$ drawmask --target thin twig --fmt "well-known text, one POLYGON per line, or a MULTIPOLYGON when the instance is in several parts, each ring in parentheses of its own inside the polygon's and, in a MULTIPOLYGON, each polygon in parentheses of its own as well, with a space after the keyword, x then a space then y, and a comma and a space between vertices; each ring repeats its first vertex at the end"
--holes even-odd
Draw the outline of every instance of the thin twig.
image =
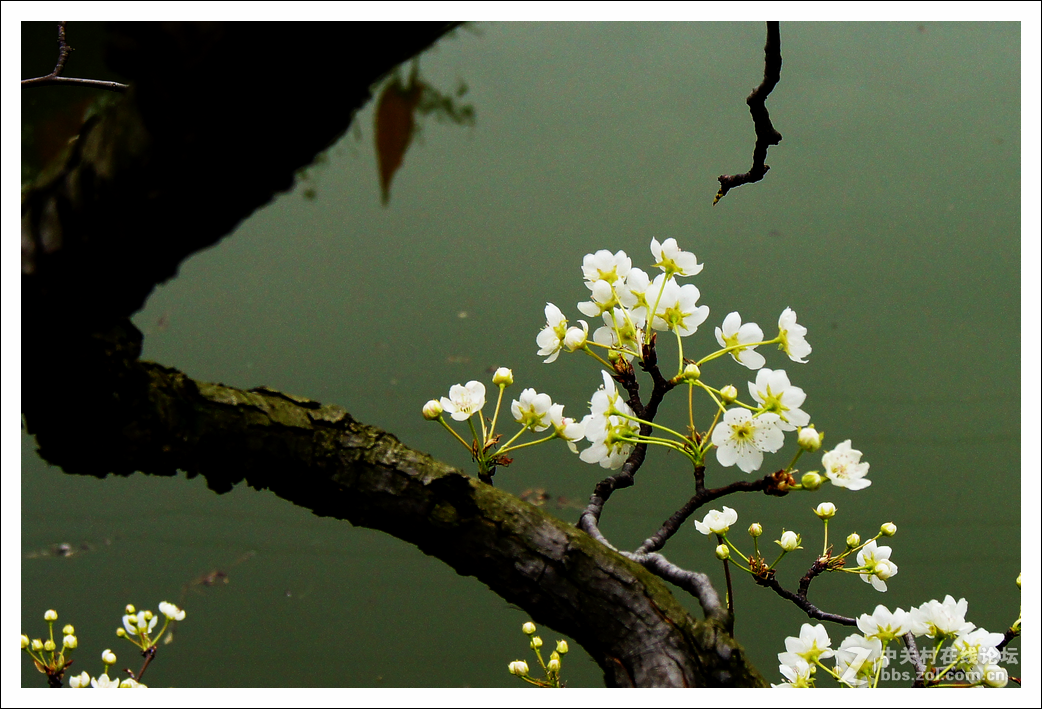
POLYGON ((794 593, 783 588, 777 580, 773 570, 769 571, 763 576, 759 576, 755 579, 757 584, 771 589, 784 598, 792 602, 812 618, 834 622, 842 625, 853 626, 857 623, 856 619, 823 611, 807 600, 806 594, 811 580, 826 568, 817 560, 801 581, 799 593, 794 593))
POLYGON ((720 188, 714 200, 714 205, 732 188, 745 184, 760 181, 770 168, 765 162, 769 146, 778 144, 782 139, 782 135, 774 128, 765 105, 766 99, 780 79, 782 61, 780 49, 780 31, 778 22, 767 22, 767 35, 765 47, 765 64, 763 81, 746 99, 754 124, 756 139, 753 155, 753 165, 748 172, 736 175, 722 175, 718 177, 720 188))
POLYGON ((97 88, 125 94, 129 86, 118 82, 66 77, 60 76, 72 49, 66 42, 65 27, 67 22, 59 22, 58 29, 59 57, 54 69, 47 75, 24 80, 21 81, 21 87, 26 88, 51 85, 72 85, 90 88, 97 88))

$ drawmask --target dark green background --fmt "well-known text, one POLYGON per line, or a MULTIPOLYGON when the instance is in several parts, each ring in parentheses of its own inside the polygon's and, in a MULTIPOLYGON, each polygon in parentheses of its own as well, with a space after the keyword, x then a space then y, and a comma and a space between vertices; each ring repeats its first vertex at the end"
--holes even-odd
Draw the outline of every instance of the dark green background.
MULTIPOLYGON (((803 533, 805 549, 779 575, 792 588, 820 545, 820 526, 810 509, 825 499, 838 505, 834 533, 872 535, 882 521, 899 525, 892 558, 901 568, 884 595, 845 573, 816 580, 811 598, 830 611, 852 615, 954 595, 969 599, 969 621, 1001 633, 1017 616, 1020 530, 1020 26, 1015 23, 781 24, 784 71, 767 107, 785 140, 769 153, 770 174, 760 183, 736 189, 713 208, 717 174, 747 170, 754 138, 744 98, 762 77, 763 23, 475 24, 440 42, 420 59, 421 78, 448 94, 465 80, 478 119, 474 129, 426 121, 392 186, 390 206, 380 206, 370 106, 303 184, 248 219, 221 244, 184 262, 179 277, 158 289, 135 321, 145 333, 145 357, 182 369, 192 377, 243 387, 263 385, 343 406, 359 419, 391 430, 406 443, 470 470, 467 453, 419 414, 423 402, 498 365, 512 366, 517 385, 546 391, 578 416, 601 379, 586 359, 571 356, 543 365, 534 342, 548 299, 576 318, 575 302, 586 298, 579 267, 584 254, 602 248, 627 250, 636 265, 651 270, 650 239, 674 237, 706 265, 696 282, 711 317, 684 347, 689 356, 716 348, 711 329, 732 309, 770 333, 784 307, 794 307, 814 349, 806 366, 764 353, 808 394, 805 407, 831 447, 849 437, 872 467, 867 491, 730 498, 742 528, 759 520, 772 540, 786 527, 803 533)), ((156 686, 515 686, 506 663, 530 656, 519 627, 528 617, 484 588, 399 540, 309 512, 243 486, 217 497, 199 480, 146 478, 96 480, 72 477, 43 464, 22 434, 22 553, 64 542, 100 547, 68 558, 25 558, 21 564, 22 632, 41 635, 43 610, 53 607, 80 632, 77 671, 100 672, 99 653, 111 646, 123 665, 137 666, 131 646, 112 635, 127 601, 142 607, 177 598, 187 580, 214 569, 228 570, 230 583, 190 593, 176 643, 162 649, 146 680, 156 686)), ((692 493, 683 458, 653 451, 635 486, 612 497, 602 527, 616 545, 633 548, 692 493)), ((805 619, 793 606, 738 577, 736 633, 766 677, 778 682, 776 654, 805 619)), ((496 481, 512 493, 543 486, 553 494, 584 500, 604 471, 571 458, 558 444, 525 451, 496 481)), ((687 524, 664 551, 672 561, 720 576, 710 543, 687 524)), ((53 64, 53 28, 23 27, 23 76, 46 73, 53 64)), ((78 51, 68 73, 108 79, 98 64, 99 32, 73 22, 69 36, 78 51)), ((574 644, 563 671, 572 686, 600 686, 600 670, 574 644)), ((705 372, 710 383, 746 386, 749 370, 721 360, 705 372)), ((33 102, 62 101, 61 89, 34 89, 33 102)), ((713 486, 744 474, 710 465, 713 486)), ((22 686, 42 686, 42 678, 25 662, 22 686)), ((666 407, 661 421, 683 425, 678 408, 666 407)), ((783 465, 791 447, 765 464, 783 465)), ((834 646, 849 632, 831 627, 834 646)), ((575 509, 554 512, 574 522, 575 509)))

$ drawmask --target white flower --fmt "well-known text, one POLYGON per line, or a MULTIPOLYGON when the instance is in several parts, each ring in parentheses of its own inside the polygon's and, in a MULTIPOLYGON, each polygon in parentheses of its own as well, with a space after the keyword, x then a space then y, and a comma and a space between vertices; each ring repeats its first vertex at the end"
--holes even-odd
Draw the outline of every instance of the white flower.
POLYGON ((801 363, 806 363, 805 359, 813 350, 804 337, 808 329, 796 323, 796 313, 790 308, 786 308, 779 319, 779 335, 782 339, 779 348, 785 351, 791 360, 801 363))
POLYGON ((551 424, 554 428, 556 436, 565 440, 570 450, 574 453, 578 452, 575 443, 585 437, 585 423, 581 421, 577 423, 574 419, 563 416, 563 410, 564 406, 560 404, 554 404, 550 407, 549 414, 551 424))
POLYGON ((698 274, 703 269, 703 265, 698 264, 696 256, 692 253, 680 250, 674 238, 666 239, 661 245, 654 237, 651 243, 651 251, 656 260, 655 266, 663 270, 666 275, 692 276, 698 274))
POLYGON ((509 672, 514 675, 519 676, 526 676, 529 672, 529 668, 526 662, 522 660, 517 660, 508 664, 509 672))
POLYGON ((709 307, 696 305, 701 293, 692 283, 681 286, 673 280, 669 280, 662 284, 660 282, 664 275, 657 276, 651 287, 652 292, 657 292, 661 287, 661 294, 658 298, 658 305, 651 326, 657 330, 671 330, 683 337, 693 334, 709 315, 709 307))
POLYGON ((832 450, 825 453, 822 458, 822 464, 825 468, 825 473, 834 485, 852 490, 859 490, 867 487, 872 484, 870 480, 865 479, 869 469, 869 464, 860 462, 862 452, 851 448, 851 442, 849 439, 839 444, 832 450))
POLYGON ((142 610, 135 615, 132 614, 124 615, 122 619, 127 633, 131 635, 137 635, 140 633, 151 633, 158 621, 158 617, 153 615, 150 620, 147 616, 152 615, 147 611, 142 610))
POLYGON ((765 357, 745 345, 764 341, 764 336, 760 327, 754 323, 742 324, 739 313, 733 312, 725 317, 722 328, 718 327, 715 330, 716 338, 721 347, 739 347, 730 353, 734 359, 748 368, 754 370, 760 369, 765 363, 765 357))
POLYGON ((878 604, 872 615, 862 614, 857 620, 857 626, 864 634, 867 639, 877 638, 882 641, 889 641, 900 637, 909 632, 911 624, 909 614, 898 607, 892 614, 886 607, 878 604))
POLYGON ((120 682, 118 678, 110 679, 106 673, 104 673, 95 679, 91 679, 90 682, 92 688, 119 688, 120 682))
POLYGON ((612 285, 625 278, 628 274, 632 265, 631 259, 621 250, 613 254, 606 250, 599 250, 593 254, 588 254, 584 257, 582 269, 585 280, 592 284, 598 281, 604 281, 612 285))
POLYGON ((589 326, 585 321, 579 320, 579 327, 570 327, 566 332, 563 342, 565 349, 570 352, 583 348, 586 344, 589 330, 589 326))
POLYGON ((186 615, 185 611, 179 608, 175 605, 171 603, 163 601, 158 604, 159 611, 170 620, 183 621, 186 615))
POLYGON ((808 623, 803 623, 799 637, 789 637, 785 639, 786 652, 778 654, 779 661, 783 664, 793 666, 800 659, 812 664, 817 660, 832 657, 834 653, 830 647, 831 641, 824 626, 820 624, 812 626, 808 623))
POLYGON ((605 326, 599 328, 594 332, 593 340, 599 344, 618 349, 627 360, 631 360, 635 353, 641 353, 643 349, 644 335, 643 328, 646 322, 643 312, 632 312, 616 307, 612 312, 605 312, 602 316, 605 326))
POLYGON ((896 564, 889 560, 892 550, 889 546, 877 546, 876 541, 872 540, 865 545, 858 553, 857 557, 859 566, 866 567, 865 571, 859 574, 862 580, 870 584, 878 591, 883 592, 887 590, 885 580, 897 574, 899 569, 896 564))
POLYGON ((591 413, 582 420, 585 432, 585 436, 593 445, 580 453, 580 457, 584 462, 600 464, 604 468, 616 469, 622 466, 634 446, 633 442, 624 439, 634 437, 639 433, 639 424, 616 414, 620 413, 629 416, 634 416, 631 408, 619 397, 614 382, 606 372, 602 371, 604 385, 591 398, 591 413))
POLYGON ((618 305, 619 301, 611 285, 606 281, 597 281, 588 284, 592 292, 591 300, 578 303, 577 306, 578 310, 589 317, 596 317, 618 305))
POLYGON ((80 675, 76 675, 69 678, 69 684, 70 688, 85 688, 91 686, 91 679, 89 675, 85 670, 80 675))
POLYGON ((63 647, 71 649, 75 649, 78 645, 78 641, 75 635, 70 635, 63 636, 63 647))
POLYGON ((836 508, 834 504, 830 502, 822 502, 814 510, 816 515, 821 519, 829 519, 836 515, 836 508))
POLYGON ((766 413, 753 417, 749 411, 739 408, 733 408, 726 411, 722 420, 715 427, 712 434, 712 443, 717 446, 717 460, 724 468, 737 464, 741 471, 749 473, 760 468, 763 458, 763 452, 775 452, 781 448, 784 442, 784 435, 779 427, 779 418, 776 414, 766 413))
POLYGON ((445 411, 449 412, 454 420, 461 421, 466 420, 475 413, 481 410, 485 403, 485 386, 480 382, 473 380, 468 382, 465 386, 460 384, 453 385, 450 389, 448 398, 442 396, 441 403, 445 411))
POLYGON ((147 685, 142 684, 131 678, 123 679, 119 684, 119 688, 147 688, 147 685))
POLYGON ((996 647, 1004 638, 1003 634, 989 632, 983 628, 978 628, 970 632, 958 636, 953 643, 953 647, 958 654, 957 664, 961 669, 983 672, 983 666, 997 663, 1001 656, 1001 652, 996 647))
POLYGON ((807 397, 801 388, 792 386, 784 370, 771 370, 765 368, 758 370, 755 383, 749 382, 750 395, 761 405, 762 410, 779 415, 779 427, 786 432, 809 424, 810 416, 799 408, 807 397))
POLYGON ((539 394, 532 388, 527 388, 521 394, 519 399, 513 401, 511 405, 511 411, 515 419, 524 426, 534 431, 542 431, 549 427, 547 420, 549 411, 553 403, 550 396, 544 393, 539 394))
POLYGON ((557 306, 548 302, 544 310, 547 324, 537 335, 536 341, 540 348, 537 354, 541 356, 548 356, 543 363, 551 363, 557 359, 567 331, 567 320, 557 306))
POLYGON ((951 638, 957 635, 970 632, 976 626, 964 620, 968 605, 967 600, 963 598, 956 602, 951 595, 946 595, 943 602, 932 600, 923 604, 917 608, 910 609, 911 631, 917 636, 926 636, 939 639, 944 638, 951 638))
POLYGON ((775 542, 786 552, 791 552, 801 548, 801 536, 790 530, 788 531, 784 531, 780 539, 775 542))
POLYGON ((106 649, 102 654, 102 660, 104 664, 109 665, 114 665, 117 661, 117 657, 110 649, 106 649))
POLYGON ((694 523, 698 531, 706 536, 712 533, 723 535, 728 531, 730 526, 736 522, 738 517, 736 511, 731 508, 724 506, 722 511, 715 510, 711 510, 707 513, 702 521, 696 520, 694 523))
POLYGON ((642 310, 645 319, 653 304, 648 302, 647 292, 651 286, 651 282, 647 274, 639 268, 632 268, 621 286, 616 286, 616 290, 620 303, 630 311, 642 310))
POLYGON ((780 664, 779 671, 787 681, 777 685, 772 685, 772 688, 808 688, 813 686, 813 676, 815 667, 801 659, 799 659, 791 664, 780 664))
POLYGON ((492 382, 498 386, 508 386, 512 385, 514 380, 512 370, 506 367, 498 367, 494 373, 492 382))
POLYGON ((877 638, 868 639, 861 635, 853 634, 844 639, 835 653, 835 671, 841 682, 853 687, 864 686, 874 679, 881 661, 883 667, 888 666, 889 662, 888 658, 882 655, 882 641, 877 638))

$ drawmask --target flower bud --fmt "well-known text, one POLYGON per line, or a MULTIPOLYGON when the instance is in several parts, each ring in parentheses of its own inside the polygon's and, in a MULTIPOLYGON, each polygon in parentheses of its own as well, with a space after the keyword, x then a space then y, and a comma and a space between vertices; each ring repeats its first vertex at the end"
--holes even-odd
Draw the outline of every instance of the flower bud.
POLYGON ((586 345, 588 337, 588 327, 573 327, 569 327, 562 342, 567 351, 572 352, 582 348, 586 345))
POLYGON ((523 632, 527 635, 531 635, 536 632, 536 628, 535 624, 530 621, 523 624, 522 628, 523 632))
POLYGON ((532 636, 530 644, 533 649, 538 649, 542 647, 543 643, 542 639, 538 636, 532 636))
POLYGON ((880 533, 884 536, 891 537, 895 535, 897 531, 896 525, 891 522, 882 524, 880 528, 880 533))
POLYGON ((132 604, 128 604, 125 609, 126 614, 128 615, 132 615, 136 613, 136 609, 135 608, 132 604))
POLYGON ((147 685, 140 683, 135 680, 130 678, 126 678, 121 681, 118 688, 147 688, 147 685))
MULTIPOLYGON (((441 415, 443 411, 443 405, 437 400, 434 399, 430 400, 424 405, 422 410, 424 418, 428 420, 437 420, 441 415)), ((128 606, 129 608, 133 606, 128 606)))
POLYGON ((816 431, 813 425, 810 426, 799 429, 798 438, 798 443, 801 448, 808 452, 815 452, 821 447, 825 433, 820 433, 816 431))
POLYGON ((44 645, 42 640, 38 639, 33 639, 30 645, 32 650, 37 652, 43 649, 44 645))
POLYGON ((1021 588, 1021 574, 1018 574, 1018 576, 1016 580, 1016 585, 1019 587, 1017 588, 1021 588))
POLYGON ((126 635, 126 630, 122 627, 118 628, 117 627, 116 633, 118 637, 125 637, 126 635))
POLYGON ((101 658, 105 665, 114 665, 117 661, 117 657, 110 649, 106 649, 102 654, 101 658))
POLYGON ((821 519, 824 520, 832 518, 836 513, 836 508, 834 504, 830 502, 821 502, 814 510, 815 514, 821 519))
POLYGON ((873 575, 884 581, 897 573, 897 566, 886 560, 878 560, 873 567, 873 575))
POLYGON ((526 662, 522 660, 516 660, 516 661, 509 663, 509 672, 514 675, 519 676, 527 676, 529 672, 529 668, 526 662))
POLYGON ((762 535, 763 531, 762 525, 759 523, 754 523, 749 526, 748 532, 751 537, 756 538, 762 535))
POLYGON ((721 544, 716 547, 715 554, 719 560, 726 560, 730 557, 730 552, 729 547, 725 544, 721 544))
POLYGON ((560 660, 560 655, 556 650, 551 652, 550 657, 551 660, 555 659, 560 660))
POLYGON ((44 620, 48 622, 52 622, 57 620, 57 614, 55 610, 47 610, 44 615, 44 620))
POLYGON ((512 370, 505 367, 499 367, 495 372, 492 380, 495 385, 504 387, 509 386, 513 383, 514 380, 512 370))
POLYGON ((725 385, 720 391, 721 398, 724 404, 732 404, 738 397, 738 391, 736 387, 732 385, 725 385))
POLYGON ((158 604, 159 611, 170 620, 183 621, 186 615, 185 611, 179 608, 175 604, 164 601, 158 604))
POLYGON ((556 648, 556 652, 560 653, 562 655, 567 654, 568 650, 568 645, 566 641, 562 639, 558 641, 556 648))
POLYGON ((143 611, 144 615, 144 619, 147 621, 151 621, 154 616, 154 615, 151 610, 147 610, 143 611))
POLYGON ((785 531, 776 542, 786 552, 791 552, 801 548, 800 545, 801 540, 800 535, 792 531, 785 531))
POLYGON ((84 670, 80 675, 76 675, 69 678, 69 684, 70 688, 84 688, 90 686, 90 675, 84 670))
POLYGON ((1003 668, 995 664, 988 664, 983 669, 983 678, 984 682, 988 687, 999 688, 1006 686, 1008 682, 1008 672, 1003 668))
POLYGON ((681 380, 687 382, 692 383, 696 381, 700 378, 700 370, 697 365, 693 363, 690 363, 685 366, 681 375, 681 380))
POLYGON ((75 635, 70 634, 64 636, 63 641, 63 647, 69 648, 70 650, 76 648, 78 644, 77 639, 75 635))
POLYGON ((559 659, 550 659, 547 664, 547 672, 556 674, 560 672, 561 664, 559 659))
POLYGON ((56 648, 55 643, 50 639, 43 642, 43 649, 48 652, 53 652, 56 648))
POLYGON ((71 635, 75 634, 74 628, 70 623, 64 626, 62 631, 63 635, 71 635))
POLYGON ((820 488, 824 481, 821 475, 816 471, 811 471, 804 474, 801 479, 801 485, 805 490, 814 491, 820 488))
POLYGON ((846 539, 846 546, 851 549, 858 547, 861 543, 860 536, 856 533, 851 533, 846 539))
POLYGON ((25 635, 23 633, 20 637, 20 643, 21 649, 25 649, 29 646, 30 642, 29 638, 25 635))

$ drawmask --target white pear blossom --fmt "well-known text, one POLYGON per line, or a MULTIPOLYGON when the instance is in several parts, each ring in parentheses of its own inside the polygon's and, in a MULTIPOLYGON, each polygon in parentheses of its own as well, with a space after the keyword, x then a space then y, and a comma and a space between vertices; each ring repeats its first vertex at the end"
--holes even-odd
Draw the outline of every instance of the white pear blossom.
POLYGON ((780 663, 792 666, 800 659, 813 665, 817 660, 832 657, 834 652, 831 648, 831 641, 825 628, 822 624, 812 625, 808 623, 803 623, 799 637, 788 636, 785 640, 786 652, 777 654, 780 663))
POLYGON ((564 347, 569 352, 573 352, 584 347, 587 342, 589 330, 588 324, 582 320, 578 320, 578 326, 569 327, 562 342, 564 347))
POLYGON ((585 424, 583 421, 577 422, 574 419, 563 416, 563 410, 564 406, 560 404, 553 404, 548 412, 551 422, 551 424, 554 428, 556 436, 565 440, 570 450, 574 453, 578 452, 576 442, 582 440, 585 436, 585 424))
POLYGON ((876 541, 872 540, 865 545, 858 553, 857 557, 859 566, 866 567, 865 571, 860 573, 861 580, 871 584, 877 591, 885 592, 887 588, 885 581, 899 572, 896 564, 889 560, 892 550, 889 546, 877 546, 876 541))
POLYGON ((967 633, 959 635, 953 642, 952 646, 958 654, 957 666, 965 670, 983 674, 984 666, 997 663, 1001 657, 1001 651, 996 647, 1004 638, 1003 634, 989 632, 983 628, 978 628, 967 633))
POLYGON ((726 411, 722 420, 715 427, 712 434, 712 443, 717 446, 717 461, 726 468, 736 464, 742 471, 748 473, 759 469, 762 463, 764 452, 775 452, 781 448, 784 442, 784 435, 779 426, 780 419, 776 414, 764 413, 755 417, 747 410, 740 408, 733 408, 726 411))
POLYGON ((631 259, 621 250, 613 254, 606 250, 598 250, 596 253, 584 255, 582 269, 585 280, 590 284, 603 280, 612 286, 627 276, 632 266, 631 259))
POLYGON ((667 280, 662 284, 665 274, 657 276, 651 287, 651 292, 656 293, 661 289, 661 296, 657 297, 658 304, 652 323, 653 329, 674 331, 683 337, 693 334, 702 323, 709 317, 709 307, 696 305, 701 294, 697 287, 692 284, 679 285, 675 280, 667 280))
POLYGON ((696 257, 693 253, 680 250, 674 237, 667 239, 661 244, 654 237, 651 243, 651 251, 656 260, 655 266, 663 270, 667 277, 672 275, 687 276, 695 275, 701 272, 703 265, 698 263, 696 257))
POLYGON ((559 308, 548 302, 544 310, 547 324, 537 335, 536 341, 540 348, 537 354, 541 356, 547 356, 543 363, 551 363, 556 360, 560 352, 567 329, 567 320, 559 308))
POLYGON ((645 319, 653 304, 649 299, 654 300, 654 296, 648 293, 651 286, 651 281, 648 275, 642 270, 638 268, 632 268, 621 286, 617 286, 616 290, 619 300, 624 307, 631 311, 641 310, 645 319))
POLYGON ((783 532, 779 540, 775 542, 786 552, 792 552, 803 547, 800 546, 801 540, 801 536, 793 531, 789 530, 783 532))
POLYGON ((69 678, 69 684, 70 688, 85 688, 91 686, 91 679, 89 675, 85 670, 81 674, 73 676, 69 678))
POLYGON ((534 431, 543 431, 550 426, 548 420, 550 408, 553 404, 550 395, 537 393, 533 387, 523 390, 519 398, 514 400, 511 405, 511 412, 517 422, 534 431))
POLYGON ((790 308, 786 308, 779 319, 779 334, 781 338, 780 349, 784 350, 791 360, 801 363, 806 363, 806 357, 811 353, 812 349, 805 339, 807 329, 796 322, 796 313, 790 308))
POLYGON ((131 678, 123 679, 119 684, 119 688, 147 688, 147 685, 140 683, 135 680, 131 678))
POLYGON ((604 384, 591 398, 591 413, 583 418, 585 436, 593 445, 580 453, 580 457, 584 462, 600 464, 604 468, 615 469, 620 468, 632 450, 634 443, 624 439, 636 436, 639 432, 639 425, 635 422, 618 415, 618 413, 633 417, 633 411, 619 396, 613 381, 607 372, 602 371, 604 384))
POLYGON ((911 631, 917 636, 926 636, 939 639, 944 638, 952 638, 960 634, 968 633, 976 626, 964 620, 968 605, 967 600, 963 598, 956 602, 951 595, 946 595, 944 601, 931 600, 909 611, 911 619, 911 631))
POLYGON ((529 673, 529 666, 524 660, 517 660, 509 663, 508 668, 510 673, 517 676, 527 676, 529 673))
POLYGON ((128 614, 123 616, 122 620, 127 633, 131 635, 137 635, 140 633, 151 633, 158 621, 158 617, 153 615, 150 612, 142 610, 136 614, 128 614))
POLYGON ((466 420, 475 413, 480 411, 485 403, 485 386, 480 382, 472 380, 465 385, 457 384, 450 387, 449 397, 441 397, 441 403, 444 410, 448 412, 454 420, 461 421, 466 420))
POLYGON ((697 530, 704 535, 708 535, 712 533, 723 535, 728 531, 730 526, 736 522, 738 517, 736 511, 731 508, 724 506, 722 511, 715 510, 711 510, 707 513, 702 521, 695 520, 695 524, 697 530))
POLYGON ((822 464, 825 468, 825 474, 833 484, 851 490, 858 490, 863 489, 871 485, 871 481, 865 478, 869 469, 869 464, 860 462, 863 452, 851 448, 851 442, 849 439, 840 443, 832 450, 825 453, 822 458, 822 464))
POLYGON ((615 306, 619 305, 619 300, 611 285, 606 281, 600 280, 588 284, 591 290, 591 300, 578 303, 577 306, 578 310, 589 317, 598 317, 604 312, 612 310, 615 306))
POLYGON ((120 682, 118 678, 110 679, 106 672, 96 678, 91 678, 90 683, 92 688, 119 688, 120 682))
POLYGON ((907 612, 899 608, 891 613, 887 608, 878 604, 872 614, 862 614, 857 620, 857 626, 868 640, 875 638, 885 642, 899 638, 909 632, 911 625, 911 621, 907 612))
POLYGON ((158 604, 159 611, 170 620, 181 621, 186 617, 186 612, 175 605, 171 603, 163 601, 158 604))
POLYGON ((841 682, 853 687, 862 687, 874 680, 881 663, 882 667, 887 667, 890 661, 882 652, 882 641, 877 638, 869 639, 861 635, 853 634, 844 639, 835 652, 835 671, 841 682))
POLYGON ((715 330, 716 339, 721 347, 739 347, 730 353, 735 360, 750 369, 757 370, 764 366, 766 360, 763 356, 747 345, 764 341, 764 335, 761 328, 754 323, 742 324, 739 312, 732 312, 725 317, 722 328, 718 326, 715 330))
POLYGON ((611 312, 605 312, 602 316, 605 325, 597 329, 593 336, 594 342, 609 347, 617 348, 628 361, 633 359, 634 354, 643 352, 644 335, 643 328, 646 322, 643 312, 635 311, 626 311, 620 308, 616 308, 611 312))
POLYGON ((792 431, 809 424, 810 416, 799 408, 807 397, 802 389, 791 385, 788 377, 784 370, 772 370, 764 368, 757 371, 756 383, 749 382, 750 395, 760 404, 762 410, 779 415, 779 427, 785 431, 792 431))
POLYGON ((814 666, 801 659, 797 659, 793 664, 781 664, 778 669, 786 681, 777 685, 772 685, 772 688, 808 688, 813 687, 813 675, 815 670, 814 666))

